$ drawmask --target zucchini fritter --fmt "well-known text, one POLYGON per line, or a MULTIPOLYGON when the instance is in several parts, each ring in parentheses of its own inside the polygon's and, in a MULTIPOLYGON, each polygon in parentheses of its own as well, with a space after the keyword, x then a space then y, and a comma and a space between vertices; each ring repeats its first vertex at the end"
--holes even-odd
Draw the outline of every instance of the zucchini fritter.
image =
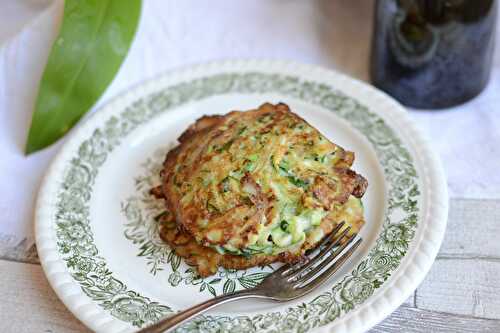
POLYGON ((180 144, 168 153, 162 173, 163 184, 156 194, 165 198, 168 211, 172 213, 175 228, 163 229, 162 236, 178 254, 197 266, 201 275, 213 273, 217 266, 232 268, 243 268, 279 261, 291 262, 299 260, 307 249, 312 248, 342 220, 349 220, 357 232, 363 223, 362 205, 359 199, 366 191, 367 181, 350 169, 355 155, 332 143, 300 117, 290 111, 287 105, 281 103, 276 105, 265 103, 257 109, 244 112, 234 111, 222 116, 204 116, 191 125, 179 138, 180 144))

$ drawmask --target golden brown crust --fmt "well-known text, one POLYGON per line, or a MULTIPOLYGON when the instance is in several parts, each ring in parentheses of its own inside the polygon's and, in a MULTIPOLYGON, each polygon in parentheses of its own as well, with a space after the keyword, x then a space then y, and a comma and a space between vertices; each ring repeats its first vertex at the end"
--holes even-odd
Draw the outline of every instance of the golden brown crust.
MULTIPOLYGON (((282 103, 275 105, 267 103, 257 109, 244 112, 233 111, 224 116, 202 116, 179 137, 180 144, 168 153, 164 164, 163 187, 168 207, 175 215, 178 222, 204 245, 222 245, 230 243, 233 248, 244 248, 253 236, 259 232, 259 226, 273 220, 276 213, 272 208, 276 199, 273 189, 267 189, 264 194, 256 183, 256 177, 262 177, 262 172, 258 175, 247 173, 239 181, 241 190, 233 195, 221 194, 222 179, 232 172, 237 167, 242 168, 241 161, 251 154, 253 142, 246 137, 236 134, 244 124, 262 126, 255 134, 263 137, 274 130, 275 134, 262 143, 262 155, 281 154, 280 158, 287 154, 287 148, 293 145, 300 155, 309 147, 303 143, 318 137, 319 133, 308 125, 304 120, 289 110, 288 106, 282 103), (250 151, 245 155, 235 159, 237 152, 231 145, 238 145, 250 151), (287 126, 302 126, 311 130, 296 133, 287 126), (243 193, 252 183, 257 193, 247 196, 243 193), (204 182, 208 175, 213 177, 214 189, 210 183, 201 185, 196 182, 204 182), (211 202, 218 200, 227 208, 221 209, 211 202), (279 141, 282 137, 290 140, 281 147, 279 141), (271 119, 266 123, 260 122, 265 116, 271 119), (191 197, 183 201, 183 195, 191 197)), ((319 193, 329 194, 329 198, 320 198, 326 209, 332 209, 334 205, 343 204, 356 187, 357 197, 362 194, 363 187, 356 186, 356 182, 363 178, 348 168, 354 160, 354 154, 345 150, 325 140, 323 144, 336 151, 336 162, 330 172, 334 172, 338 181, 330 181, 330 186, 323 186, 319 193)), ((291 188, 291 192, 301 195, 301 188, 291 188)), ((304 170, 304 177, 308 176, 308 171, 304 170)), ((270 161, 267 156, 264 161, 270 161)))
POLYGON ((210 116, 205 115, 200 118, 186 130, 184 131, 178 139, 178 141, 182 143, 187 141, 193 138, 193 136, 201 134, 208 131, 219 123, 223 120, 223 116, 218 115, 214 115, 210 116))
MULTIPOLYGON (((257 109, 246 112, 234 111, 222 116, 204 116, 191 125, 179 138, 180 144, 167 154, 162 173, 162 186, 151 190, 152 196, 164 198, 172 220, 161 228, 161 236, 174 250, 190 264, 196 266, 201 276, 213 274, 218 266, 235 269, 240 269, 277 262, 294 262, 303 258, 305 250, 315 247, 319 241, 318 236, 311 235, 297 248, 272 255, 257 253, 248 257, 232 254, 221 254, 211 247, 241 250, 254 243, 261 234, 262 229, 270 230, 280 223, 280 210, 283 206, 278 197, 284 194, 275 185, 285 186, 286 195, 291 197, 305 209, 319 209, 329 214, 319 223, 324 235, 329 234, 335 225, 346 216, 341 207, 353 196, 360 198, 366 190, 367 180, 350 169, 355 155, 330 142, 282 103, 275 105, 265 103, 257 109), (288 171, 285 167, 286 163, 292 165, 288 171), (258 167, 250 168, 253 161, 258 167), (304 163, 307 158, 310 162, 304 163)), ((358 230, 363 223, 362 215, 353 224, 353 230, 358 230)))

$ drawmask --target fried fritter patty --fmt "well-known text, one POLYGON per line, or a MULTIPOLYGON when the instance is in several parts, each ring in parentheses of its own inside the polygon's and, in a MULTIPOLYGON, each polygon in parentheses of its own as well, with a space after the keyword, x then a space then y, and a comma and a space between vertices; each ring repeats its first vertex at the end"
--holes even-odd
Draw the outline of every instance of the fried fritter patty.
MULTIPOLYGON (((317 240, 311 235, 308 236, 298 252, 292 254, 285 252, 280 253, 276 255, 258 254, 247 257, 239 255, 227 254, 222 254, 211 248, 200 245, 191 235, 178 226, 173 215, 167 211, 161 217, 160 222, 160 236, 174 251, 178 255, 186 260, 189 265, 194 266, 201 277, 205 277, 216 273, 219 266, 229 269, 244 269, 256 266, 262 266, 276 262, 291 263, 302 260, 306 251, 314 248, 317 244, 317 240)), ((364 223, 363 212, 363 208, 359 199, 351 196, 348 201, 337 213, 333 219, 323 219, 320 225, 323 235, 329 235, 333 229, 338 223, 334 221, 342 221, 347 222, 343 228, 352 227, 348 234, 358 233, 364 223)))
POLYGON ((318 131, 297 115, 291 112, 287 105, 281 103, 276 105, 266 103, 257 109, 244 112, 234 111, 222 116, 205 116, 199 119, 179 137, 180 144, 168 153, 162 174, 163 183, 162 188, 168 210, 172 212, 182 235, 192 236, 198 245, 215 249, 222 256, 217 256, 219 264, 228 267, 224 258, 237 257, 228 261, 239 267, 247 267, 274 261, 300 257, 303 253, 304 248, 318 243, 325 234, 325 228, 331 230, 335 224, 342 207, 351 196, 362 197, 368 182, 349 168, 354 160, 354 154, 329 141, 318 131))

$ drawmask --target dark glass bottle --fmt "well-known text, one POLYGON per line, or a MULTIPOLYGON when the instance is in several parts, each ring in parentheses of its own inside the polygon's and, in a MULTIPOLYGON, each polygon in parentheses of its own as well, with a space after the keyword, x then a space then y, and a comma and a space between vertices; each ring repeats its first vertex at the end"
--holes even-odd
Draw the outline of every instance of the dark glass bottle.
POLYGON ((430 109, 447 107, 463 103, 480 93, 488 81, 491 65, 494 45, 497 5, 497 0, 378 0, 376 5, 371 64, 371 76, 374 85, 389 93, 404 104, 413 107, 430 109))

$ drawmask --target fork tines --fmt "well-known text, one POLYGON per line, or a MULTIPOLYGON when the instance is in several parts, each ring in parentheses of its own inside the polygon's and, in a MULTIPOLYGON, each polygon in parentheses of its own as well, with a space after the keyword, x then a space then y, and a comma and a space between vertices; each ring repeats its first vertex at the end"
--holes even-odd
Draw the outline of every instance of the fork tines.
POLYGON ((351 226, 344 227, 346 222, 340 222, 334 229, 329 236, 326 237, 318 247, 319 251, 304 264, 297 264, 287 267, 281 271, 281 275, 289 282, 291 282, 294 289, 299 289, 305 293, 315 288, 324 282, 335 273, 352 254, 360 244, 363 239, 359 238, 354 242, 358 233, 350 233, 351 226))

